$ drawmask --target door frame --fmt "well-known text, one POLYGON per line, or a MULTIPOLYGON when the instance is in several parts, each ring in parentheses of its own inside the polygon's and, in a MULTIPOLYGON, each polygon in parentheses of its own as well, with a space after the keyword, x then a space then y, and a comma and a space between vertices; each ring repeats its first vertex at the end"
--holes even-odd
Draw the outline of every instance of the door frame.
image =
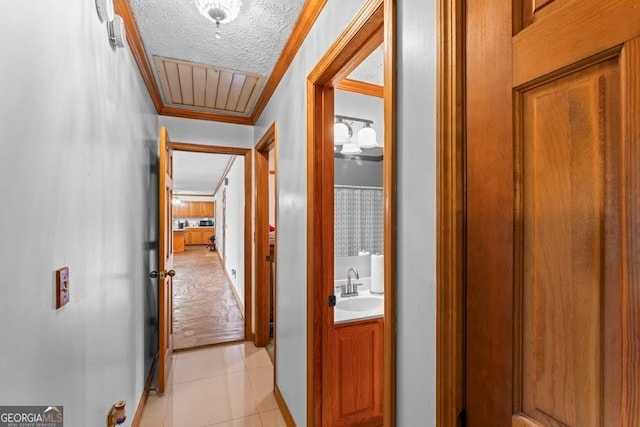
POLYGON ((321 425, 323 404, 322 397, 322 340, 328 326, 325 322, 326 289, 333 288, 333 222, 325 219, 333 217, 333 168, 334 156, 333 147, 325 144, 327 140, 333 140, 334 84, 342 80, 377 47, 384 44, 384 166, 384 252, 389 255, 384 258, 384 301, 383 374, 383 421, 385 426, 394 426, 396 417, 396 276, 396 219, 395 102, 396 0, 368 0, 344 31, 331 46, 308 77, 307 92, 307 297, 307 425, 321 425))
POLYGON ((253 315, 252 302, 253 298, 252 291, 252 211, 253 196, 252 175, 252 149, 222 146, 215 146, 198 144, 179 142, 172 142, 172 147, 174 151, 179 151, 203 153, 229 155, 243 156, 244 160, 245 202, 244 229, 244 294, 245 298, 244 305, 244 340, 249 339, 252 334, 252 323, 253 315))
POLYGON ((438 37, 437 116, 437 309, 436 372, 436 426, 458 426, 458 417, 465 406, 464 394, 465 274, 464 262, 465 246, 464 220, 465 216, 465 133, 465 122, 464 72, 465 68, 464 27, 465 0, 438 0, 438 18, 437 27, 438 37))
MULTIPOLYGON (((277 123, 273 122, 255 146, 256 215, 255 221, 256 233, 255 265, 256 275, 255 322, 255 335, 254 344, 259 347, 265 347, 269 341, 270 302, 270 265, 264 261, 268 255, 269 235, 269 151, 274 150, 276 169, 277 171, 277 158, 278 136, 277 123)), ((276 201, 277 199, 277 174, 276 176, 276 201)), ((276 204, 276 219, 277 217, 277 202, 276 204)))

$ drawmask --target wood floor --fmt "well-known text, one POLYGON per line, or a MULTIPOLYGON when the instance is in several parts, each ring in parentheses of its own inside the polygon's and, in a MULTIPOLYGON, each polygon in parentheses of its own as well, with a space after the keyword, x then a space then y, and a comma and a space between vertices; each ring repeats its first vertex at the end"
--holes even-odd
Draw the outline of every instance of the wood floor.
POLYGON ((174 254, 174 268, 176 272, 173 282, 173 329, 174 349, 178 350, 240 340, 244 339, 244 323, 243 314, 238 306, 218 253, 207 250, 204 246, 187 246, 185 252, 174 254))

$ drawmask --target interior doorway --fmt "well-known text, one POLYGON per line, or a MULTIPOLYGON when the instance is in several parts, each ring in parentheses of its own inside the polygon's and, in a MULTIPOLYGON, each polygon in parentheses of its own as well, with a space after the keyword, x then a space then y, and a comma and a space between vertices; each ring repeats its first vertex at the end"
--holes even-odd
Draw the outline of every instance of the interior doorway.
MULTIPOLYGON (((344 32, 329 49, 308 77, 307 107, 308 115, 308 247, 307 251, 308 333, 307 424, 312 425, 395 425, 395 220, 394 131, 395 43, 394 34, 395 2, 391 0, 369 0, 361 9, 344 32), (383 302, 374 291, 372 274, 368 288, 351 262, 372 256, 369 249, 360 247, 339 271, 344 277, 338 277, 339 260, 336 256, 336 225, 327 219, 336 217, 335 159, 338 143, 342 142, 341 154, 350 156, 359 154, 357 148, 370 130, 360 134, 358 126, 358 143, 353 130, 355 121, 365 128, 373 121, 362 117, 339 117, 335 109, 336 89, 350 90, 358 86, 383 97, 383 111, 384 135, 380 141, 384 163, 382 167, 382 250, 384 256, 377 265, 381 267, 383 302), (360 84, 352 80, 351 73, 382 45, 382 86, 360 84), (362 282, 366 298, 359 298, 359 292, 353 290, 362 282), (350 129, 339 129, 345 121, 350 129)), ((355 197, 375 198, 377 194, 369 188, 359 188, 355 197)))
POLYGON ((245 252, 251 231, 246 228, 250 226, 251 190, 250 174, 251 162, 251 150, 237 148, 206 146, 173 142, 172 146, 174 155, 174 196, 172 201, 175 269, 173 300, 173 331, 174 351, 182 350, 242 340, 246 338, 251 326, 251 264, 247 262, 245 252), (233 218, 225 218, 230 211, 235 212, 233 218), (226 203, 231 200, 233 206, 221 207, 226 203))
POLYGON ((266 346, 267 350, 275 364, 276 307, 277 283, 277 197, 277 123, 274 122, 261 138, 256 146, 256 166, 255 170, 256 184, 256 326, 255 345, 260 346, 266 346))

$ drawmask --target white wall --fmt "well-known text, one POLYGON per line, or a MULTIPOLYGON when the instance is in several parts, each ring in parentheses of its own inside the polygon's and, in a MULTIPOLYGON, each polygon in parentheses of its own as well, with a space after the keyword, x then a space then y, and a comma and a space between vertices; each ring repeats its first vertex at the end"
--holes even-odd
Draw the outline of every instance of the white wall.
POLYGON ((3 12, 10 17, 0 27, 3 68, 0 84, 0 120, 2 132, 2 154, 0 158, 0 192, 3 204, 0 214, 0 270, 4 273, 0 290, 0 340, 3 346, 0 361, 0 402, 4 405, 64 405, 65 427, 103 426, 109 409, 116 400, 126 400, 129 426, 142 392, 150 355, 149 343, 158 339, 148 331, 156 315, 148 309, 155 307, 154 287, 147 275, 157 265, 156 254, 148 249, 156 238, 156 175, 149 172, 157 163, 158 120, 129 50, 112 51, 107 39, 105 25, 99 23, 93 1, 71 0, 28 2, 14 0, 3 3, 3 12), (55 311, 54 271, 63 266, 69 266, 71 303, 55 311))
POLYGON ((278 122, 279 141, 277 162, 278 168, 278 236, 277 299, 278 303, 277 314, 277 383, 297 424, 306 425, 306 288, 306 205, 307 201, 306 164, 306 78, 332 43, 336 39, 364 2, 363 0, 349 1, 329 0, 256 125, 254 139, 256 143, 274 121, 278 122))
POLYGON ((397 273, 397 426, 435 426, 436 379, 435 372, 436 348, 436 75, 437 65, 436 27, 437 23, 436 1, 412 0, 398 0, 397 17, 398 25, 397 90, 397 210, 398 214, 397 273))
MULTIPOLYGON (((435 159, 436 1, 397 0, 398 22, 398 132, 397 139, 398 161, 397 167, 398 221, 398 292, 397 409, 399 426, 434 426, 435 422, 435 159)), ((278 364, 277 382, 297 424, 306 424, 306 333, 306 305, 306 117, 306 77, 364 2, 329 0, 257 124, 254 139, 256 143, 273 121, 279 122, 278 192, 278 306, 277 310, 278 364)))
MULTIPOLYGON (((334 104, 335 114, 370 120, 373 120, 372 128, 376 131, 378 142, 382 142, 384 135, 384 104, 382 98, 340 90, 335 90, 334 95, 334 104)), ((352 141, 355 141, 357 133, 362 127, 362 123, 356 122, 353 127, 353 134, 352 141)))
POLYGON ((209 145, 233 147, 246 148, 253 148, 253 144, 254 127, 247 125, 241 125, 218 122, 164 116, 160 116, 159 119, 160 124, 166 126, 169 134, 172 141, 209 145))
POLYGON ((239 296, 244 304, 245 299, 244 290, 244 280, 245 275, 244 264, 244 208, 245 204, 244 179, 244 158, 237 155, 232 167, 227 175, 228 185, 221 187, 215 195, 216 205, 216 245, 223 258, 225 267, 239 296), (222 219, 223 210, 222 195, 226 188, 226 222, 222 219), (223 225, 227 226, 223 237, 223 225))

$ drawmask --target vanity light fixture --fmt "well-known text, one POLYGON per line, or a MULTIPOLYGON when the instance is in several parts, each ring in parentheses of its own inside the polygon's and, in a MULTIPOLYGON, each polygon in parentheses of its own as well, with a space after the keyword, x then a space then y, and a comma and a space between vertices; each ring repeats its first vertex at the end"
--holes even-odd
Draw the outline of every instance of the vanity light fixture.
POLYGON ((221 38, 220 28, 220 24, 226 24, 236 19, 239 13, 241 5, 242 5, 241 0, 194 0, 197 8, 202 15, 216 24, 217 30, 215 34, 215 38, 221 38))
POLYGON ((362 153, 362 149, 381 147, 377 142, 376 133, 372 127, 373 121, 365 119, 339 115, 336 115, 334 125, 334 151, 337 151, 336 146, 342 145, 341 153, 347 155, 354 155, 362 153), (352 127, 355 122, 362 123, 363 127, 357 132, 357 142, 352 141, 353 131, 352 127))

